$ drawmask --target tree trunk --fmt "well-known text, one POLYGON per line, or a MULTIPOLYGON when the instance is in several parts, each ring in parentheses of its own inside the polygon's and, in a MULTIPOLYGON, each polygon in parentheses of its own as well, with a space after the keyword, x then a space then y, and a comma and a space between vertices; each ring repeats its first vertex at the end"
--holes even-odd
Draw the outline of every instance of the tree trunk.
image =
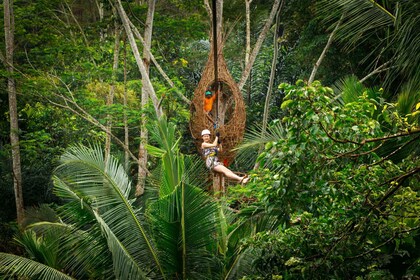
MULTIPOLYGON (((124 75, 124 93, 123 97, 124 113, 123 119, 124 127, 124 143, 128 148, 129 146, 129 133, 128 120, 126 111, 128 108, 128 103, 127 98, 128 100, 127 91, 127 57, 126 44, 126 40, 124 39, 123 51, 124 75)), ((124 165, 126 172, 129 170, 129 162, 130 156, 126 149, 124 153, 125 157, 124 165)))
POLYGON ((149 96, 152 101, 157 117, 160 118, 162 115, 162 111, 159 105, 159 101, 157 97, 152 84, 150 80, 143 61, 142 60, 137 46, 135 40, 134 36, 129 23, 129 20, 121 4, 121 0, 117 0, 117 9, 123 24, 131 47, 137 64, 142 77, 144 77, 145 84, 141 85, 147 89, 149 96))
MULTIPOLYGON (((251 52, 251 37, 250 18, 250 6, 252 2, 252 0, 245 0, 246 20, 246 45, 245 58, 245 62, 244 66, 248 65, 251 52)), ((251 82, 252 76, 250 75, 251 76, 247 89, 247 103, 250 104, 251 98, 251 94, 252 86, 251 88, 252 80, 251 82)))
MULTIPOLYGON (((114 50, 113 67, 112 72, 111 83, 109 92, 106 103, 109 109, 113 104, 115 91, 116 73, 118 68, 119 60, 120 38, 120 27, 117 21, 115 21, 115 39, 114 50)), ((105 166, 106 166, 111 153, 111 142, 112 120, 112 114, 108 112, 107 117, 107 131, 105 145, 105 166)))
MULTIPOLYGON (((141 122, 140 142, 139 151, 139 159, 138 178, 135 195, 138 196, 142 195, 144 193, 145 181, 147 173, 147 162, 148 158, 147 151, 145 147, 148 142, 147 117, 145 113, 142 113, 141 122)), ((151 45, 154 13, 156 0, 148 0, 148 10, 145 27, 144 36, 144 41, 143 60, 146 72, 149 76, 150 62, 151 59, 149 50, 151 49, 151 45)), ((141 107, 143 111, 146 107, 148 102, 149 96, 147 88, 142 87, 142 92, 141 107)), ((143 86, 146 83, 145 78, 147 77, 142 76, 142 82, 143 86)))
POLYGON ((18 224, 22 225, 24 218, 24 208, 22 186, 21 161, 20 155, 19 136, 18 116, 17 109, 17 99, 15 81, 13 76, 14 72, 13 55, 14 57, 14 23, 13 4, 13 0, 4 0, 4 26, 5 36, 6 52, 5 57, 6 67, 8 74, 7 84, 9 104, 10 124, 10 138, 12 153, 12 158, 13 180, 15 196, 17 219, 18 224))
MULTIPOLYGON (((276 29, 274 33, 273 46, 274 50, 273 55, 271 68, 269 84, 266 96, 265 104, 264 109, 263 119, 261 135, 264 136, 266 132, 268 122, 269 114, 270 101, 275 77, 275 72, 277 63, 278 55, 278 34, 277 30, 279 25, 280 12, 278 12, 276 18, 276 29)), ((254 170, 258 168, 259 166, 259 162, 257 162, 254 167, 254 170)), ((263 147, 262 145, 259 149, 258 154, 261 154, 263 147)))
MULTIPOLYGON (((252 67, 255 61, 257 54, 258 54, 263 42, 264 41, 269 30, 275 17, 275 16, 279 10, 280 5, 280 0, 275 0, 269 17, 258 38, 248 62, 248 64, 246 64, 239 83, 238 84, 239 89, 242 90, 249 76, 252 67)), ((282 5, 284 1, 284 0, 281 1, 282 5)))

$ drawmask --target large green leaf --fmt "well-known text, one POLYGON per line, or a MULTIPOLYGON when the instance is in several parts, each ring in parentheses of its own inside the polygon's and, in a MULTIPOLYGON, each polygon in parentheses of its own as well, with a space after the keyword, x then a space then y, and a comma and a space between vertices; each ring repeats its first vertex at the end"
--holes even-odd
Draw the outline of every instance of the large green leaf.
POLYGON ((122 166, 118 164, 117 160, 111 157, 105 167, 102 149, 97 146, 92 147, 74 146, 65 153, 62 158, 62 164, 57 170, 57 176, 60 177, 62 184, 66 184, 68 188, 72 190, 79 197, 81 202, 86 202, 89 208, 100 216, 109 229, 124 247, 127 252, 137 262, 144 265, 145 273, 157 274, 163 276, 164 274, 154 245, 146 227, 142 224, 139 212, 133 205, 129 198, 131 187, 131 183, 122 166))
POLYGON ((151 223, 157 244, 161 252, 162 260, 173 276, 179 275, 184 279, 209 279, 215 277, 210 274, 220 270, 220 262, 217 257, 218 240, 220 237, 220 223, 218 205, 207 195, 201 189, 186 184, 182 184, 177 187, 173 193, 150 205, 147 211, 147 214, 151 223))
POLYGON ((29 277, 30 279, 51 280, 70 280, 75 279, 62 272, 44 264, 22 257, 10 254, 4 253, 0 253, 0 272, 10 276, 20 276, 29 277))

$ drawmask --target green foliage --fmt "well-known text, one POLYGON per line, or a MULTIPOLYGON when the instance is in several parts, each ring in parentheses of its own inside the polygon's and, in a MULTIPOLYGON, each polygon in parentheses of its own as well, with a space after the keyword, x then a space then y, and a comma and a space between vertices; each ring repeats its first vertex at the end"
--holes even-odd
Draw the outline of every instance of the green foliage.
POLYGON ((281 106, 286 115, 279 121, 285 132, 276 140, 267 142, 265 151, 258 157, 263 169, 255 172, 254 181, 244 190, 236 192, 236 196, 241 200, 244 213, 263 211, 271 215, 280 211, 285 223, 273 231, 264 231, 247 241, 247 245, 259 251, 256 261, 257 275, 267 277, 273 273, 281 275, 286 279, 323 279, 352 278, 356 276, 371 278, 375 275, 397 275, 397 270, 391 266, 401 258, 410 266, 404 273, 409 276, 411 268, 415 267, 418 257, 415 240, 419 240, 420 215, 418 176, 420 159, 416 150, 396 162, 389 160, 390 156, 404 149, 411 149, 408 144, 419 139, 419 126, 417 122, 411 123, 393 107, 369 97, 368 89, 347 103, 339 103, 331 88, 321 86, 319 82, 314 82, 312 86, 305 86, 299 81, 297 86, 285 84, 279 86, 287 93, 281 106), (380 155, 376 152, 395 136, 400 140, 400 147, 396 146, 387 154, 380 155), (385 112, 393 118, 383 118, 385 112))

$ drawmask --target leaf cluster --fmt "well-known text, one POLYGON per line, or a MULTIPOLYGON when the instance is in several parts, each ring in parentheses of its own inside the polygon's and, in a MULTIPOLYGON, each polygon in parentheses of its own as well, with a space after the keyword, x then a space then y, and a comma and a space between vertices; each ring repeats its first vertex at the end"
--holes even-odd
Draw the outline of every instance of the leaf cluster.
POLYGON ((285 116, 276 122, 281 124, 283 133, 265 145, 265 151, 258 156, 263 169, 255 171, 254 180, 245 190, 234 193, 241 202, 242 211, 264 212, 282 216, 284 223, 275 231, 263 232, 248 240, 248 245, 260 252, 256 260, 259 275, 281 275, 286 279, 334 279, 338 278, 369 277, 375 274, 398 275, 393 265, 401 258, 409 264, 404 272, 405 276, 415 273, 419 255, 415 253, 419 236, 420 216, 414 212, 420 209, 418 184, 420 160, 418 152, 411 144, 419 139, 419 124, 400 115, 395 107, 376 99, 366 91, 350 102, 339 101, 340 97, 335 95, 332 89, 315 82, 312 86, 305 86, 301 81, 297 85, 281 84, 280 87, 287 93, 280 108, 285 111, 285 116), (399 140, 387 154, 381 148, 395 138, 399 140), (407 149, 412 153, 401 153, 398 160, 391 161, 389 157, 407 149), (395 116, 388 119, 385 115, 395 116))

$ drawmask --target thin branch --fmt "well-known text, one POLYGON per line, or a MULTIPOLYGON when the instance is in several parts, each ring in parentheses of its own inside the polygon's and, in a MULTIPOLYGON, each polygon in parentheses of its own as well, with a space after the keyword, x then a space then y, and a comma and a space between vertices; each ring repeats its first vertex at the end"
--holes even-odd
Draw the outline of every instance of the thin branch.
POLYGON ((326 45, 325 46, 320 56, 315 64, 309 79, 308 81, 308 85, 309 85, 313 82, 318 69, 320 65, 326 54, 326 53, 330 46, 333 40, 333 38, 337 31, 339 27, 340 26, 345 14, 343 13, 336 26, 330 35, 326 45))
MULTIPOLYGON (((68 110, 79 116, 99 128, 103 131, 108 134, 123 148, 125 152, 127 152, 134 161, 138 162, 137 157, 130 151, 128 146, 124 143, 116 136, 104 125, 102 124, 95 118, 80 106, 75 100, 73 94, 67 84, 58 77, 51 76, 59 80, 61 84, 63 84, 69 94, 70 94, 71 98, 69 98, 63 95, 55 93, 53 94, 64 101, 64 104, 61 104, 48 99, 49 102, 54 105, 68 110), (71 107, 70 104, 76 108, 71 107)), ((51 83, 57 88, 56 84, 53 82, 51 83)))
POLYGON ((393 67, 384 68, 387 66, 392 62, 390 61, 388 61, 381 65, 376 68, 371 72, 363 78, 358 81, 361 83, 362 83, 372 76, 379 73, 386 71, 392 68, 393 67))
POLYGON ((138 66, 140 72, 146 83, 142 85, 146 88, 150 95, 157 117, 160 118, 163 113, 161 109, 158 105, 159 103, 157 96, 145 67, 144 63, 141 58, 138 48, 136 44, 132 29, 131 28, 128 21, 128 17, 122 5, 121 0, 116 0, 117 4, 116 6, 126 32, 130 45, 138 66))
POLYGON ((369 254, 376 251, 377 250, 382 247, 391 242, 401 234, 409 233, 416 230, 420 229, 420 227, 415 227, 410 229, 395 233, 392 237, 382 243, 367 251, 359 254, 355 256, 349 257, 347 258, 349 259, 353 259, 361 257, 369 254))
POLYGON ((65 4, 70 14, 70 15, 74 21, 78 28, 80 32, 81 33, 85 43, 88 48, 89 46, 89 42, 87 38, 83 29, 74 15, 72 10, 67 1, 64 1, 65 4))
POLYGON ((255 61, 257 55, 268 32, 277 13, 285 1, 283 0, 282 0, 280 4, 280 0, 275 0, 271 11, 269 17, 266 22, 258 38, 251 55, 248 64, 246 65, 239 83, 238 84, 239 89, 242 90, 242 89, 246 82, 249 76, 252 67, 255 61))
POLYGON ((320 123, 319 124, 328 137, 329 138, 335 142, 342 143, 351 143, 357 145, 363 145, 367 143, 382 141, 386 141, 391 139, 415 134, 420 133, 420 127, 417 127, 413 129, 410 129, 406 131, 385 136, 381 137, 366 139, 365 139, 360 142, 358 142, 346 139, 338 139, 333 137, 327 130, 323 125, 324 124, 320 123))
POLYGON ((379 161, 368 165, 369 167, 372 166, 376 165, 388 159, 406 146, 413 142, 418 140, 420 137, 420 136, 418 136, 405 143, 391 153, 387 155, 387 156, 383 158, 379 161))
POLYGON ((138 30, 134 24, 128 19, 129 24, 133 31, 135 36, 138 38, 144 47, 144 49, 149 55, 152 61, 158 70, 159 72, 173 89, 175 89, 176 93, 181 97, 181 99, 189 105, 191 104, 191 101, 183 95, 181 91, 179 91, 173 82, 167 75, 161 67, 159 63, 157 61, 154 56, 151 52, 150 48, 146 46, 145 42, 143 38, 138 30))
POLYGON ((377 204, 377 205, 372 208, 372 210, 377 208, 387 199, 398 190, 401 186, 401 182, 402 182, 407 178, 419 172, 420 172, 420 167, 416 167, 403 174, 392 178, 386 182, 380 185, 390 184, 392 182, 397 182, 398 184, 390 190, 384 196, 377 204))
POLYGON ((357 154, 354 153, 359 150, 364 146, 362 145, 360 145, 356 148, 350 151, 343 153, 338 153, 332 152, 337 156, 333 157, 326 157, 327 160, 334 160, 343 157, 347 156, 352 157, 358 157, 370 154, 375 151, 382 147, 384 143, 380 143, 379 145, 375 147, 368 151, 357 154))

